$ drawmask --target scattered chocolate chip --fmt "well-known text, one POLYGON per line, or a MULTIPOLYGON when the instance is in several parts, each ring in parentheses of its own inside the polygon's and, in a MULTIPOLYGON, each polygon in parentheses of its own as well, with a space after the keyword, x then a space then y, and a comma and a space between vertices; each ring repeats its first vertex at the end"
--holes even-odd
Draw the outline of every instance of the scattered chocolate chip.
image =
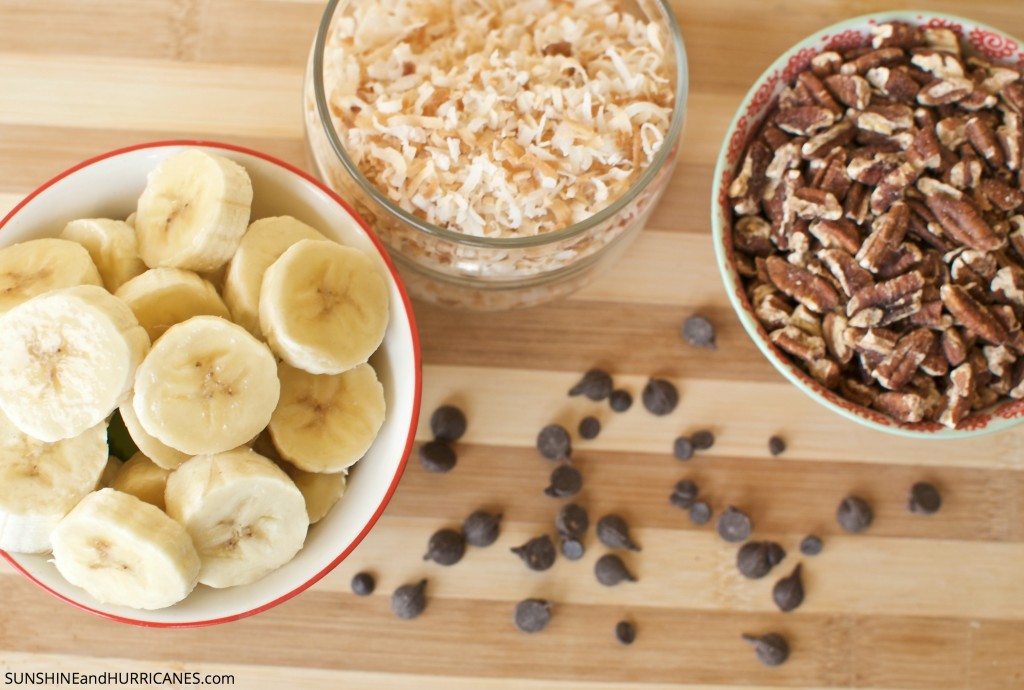
POLYGON ((482 510, 478 510, 470 514, 463 523, 463 534, 466 542, 472 546, 481 547, 486 547, 494 543, 499 534, 499 529, 502 513, 494 514, 482 510))
POLYGON ((522 560, 531 570, 542 571, 549 569, 554 563, 556 556, 556 551, 553 542, 548 534, 531 539, 521 546, 511 548, 511 552, 519 556, 522 560))
POLYGON ((674 384, 664 379, 656 379, 652 378, 648 382, 642 392, 642 401, 645 408, 651 413, 658 416, 663 416, 672 412, 677 406, 679 399, 678 391, 674 384))
POLYGON ((700 488, 691 480, 684 479, 677 482, 669 499, 670 503, 682 509, 690 509, 694 504, 700 488))
POLYGON ((402 619, 412 619, 418 617, 426 607, 425 587, 427 583, 427 579, 422 579, 418 583, 402 585, 395 590, 391 599, 391 610, 398 617, 402 619))
POLYGON ((681 436, 676 438, 673 444, 673 454, 678 460, 685 461, 691 459, 694 453, 694 447, 691 439, 685 436, 681 436))
POLYGON ((768 555, 768 560, 772 567, 778 565, 786 556, 786 552, 781 545, 776 542, 767 542, 768 555))
POLYGON ((719 535, 724 541, 735 543, 742 542, 749 538, 753 528, 752 523, 748 515, 741 511, 731 506, 729 506, 719 517, 716 524, 716 528, 719 535))
POLYGON ((461 532, 446 528, 437 531, 430 537, 427 550, 422 560, 431 560, 441 565, 449 566, 459 562, 465 553, 465 538, 461 532))
POLYGON ((577 560, 583 557, 585 553, 585 547, 580 539, 569 537, 561 537, 560 549, 563 556, 570 560, 577 560))
POLYGON ((714 445, 715 439, 714 434, 708 430, 701 430, 694 433, 691 438, 692 445, 695 450, 705 450, 709 449, 714 445))
POLYGON ((940 509, 942 501, 941 496, 938 491, 932 484, 925 482, 917 482, 911 488, 908 504, 908 508, 911 512, 928 515, 935 513, 940 509))
POLYGON ((768 447, 769 451, 772 456, 777 456, 783 453, 786 449, 786 443, 780 436, 772 436, 768 442, 768 447))
POLYGON ((631 539, 628 524, 621 516, 614 514, 604 515, 597 523, 596 528, 598 539, 609 548, 622 548, 634 551, 641 551, 640 547, 631 539))
POLYGON ((779 544, 772 542, 748 542, 741 547, 737 554, 737 567, 740 573, 750 579, 758 579, 768 574, 774 566, 778 564, 785 556, 785 552, 779 544))
POLYGON ((542 457, 553 461, 571 458, 572 451, 569 433, 565 428, 557 424, 551 424, 546 426, 539 432, 536 443, 537 448, 542 457))
POLYGON ((442 405, 435 410, 430 419, 430 427, 435 439, 451 442, 456 441, 462 437, 466 430, 467 426, 466 418, 462 410, 453 405, 442 405))
POLYGON ((791 650, 785 638, 776 633, 768 633, 761 636, 743 635, 742 638, 754 646, 757 657, 762 664, 770 667, 779 666, 788 659, 791 650))
POLYGON ((689 518, 694 525, 701 526, 707 524, 710 520, 712 516, 712 510, 709 504, 704 501, 696 501, 689 509, 689 518))
POLYGON ((708 348, 713 350, 716 349, 715 334, 714 328, 712 324, 706 317, 699 315, 693 315, 684 321, 682 328, 682 334, 685 340, 690 344, 695 346, 708 348))
POLYGON ((597 580, 602 584, 606 586, 613 586, 618 584, 624 580, 635 582, 637 578, 629 572, 621 558, 615 554, 605 554, 596 561, 594 570, 597 580))
POLYGON ((636 640, 636 630, 634 625, 628 621, 623 620, 617 623, 615 629, 615 636, 618 641, 625 645, 630 645, 636 640))
POLYGON ((799 547, 802 554, 812 556, 820 554, 823 548, 823 542, 817 535, 809 535, 802 540, 799 547))
POLYGON ((530 598, 521 601, 516 604, 514 612, 514 623, 523 633, 535 633, 544 629, 550 621, 552 602, 546 600, 530 598))
POLYGON ((621 389, 617 389, 612 392, 609 399, 611 409, 616 412, 625 412, 630 408, 633 402, 633 397, 628 391, 621 389))
POLYGON ((790 575, 778 580, 773 588, 773 599, 780 610, 784 612, 789 612, 800 606, 804 599, 804 589, 801 576, 802 564, 797 564, 790 575))
POLYGON ((373 593, 375 589, 375 580, 373 576, 366 572, 359 572, 352 577, 351 584, 351 588, 354 594, 361 596, 367 596, 373 593))
POLYGON ((556 517, 556 528, 560 535, 569 538, 580 538, 585 534, 589 526, 589 516, 587 510, 581 506, 575 503, 570 503, 563 506, 559 511, 556 517))
POLYGON ((455 465, 457 461, 457 457, 455 452, 446 442, 438 440, 434 440, 422 444, 419 449, 419 459, 421 464, 426 470, 436 473, 444 473, 450 471, 455 465))
POLYGON ((600 401, 609 397, 612 393, 613 385, 611 376, 605 371, 601 369, 595 368, 586 372, 581 380, 569 390, 569 396, 583 395, 593 401, 600 401))
POLYGON ((864 531, 873 523, 873 512, 869 504, 861 498, 853 496, 848 496, 842 500, 837 510, 837 521, 844 530, 851 533, 858 533, 864 531))
POLYGON ((595 416, 586 416, 580 422, 578 428, 578 432, 581 438, 586 440, 590 440, 597 437, 601 430, 601 423, 595 416))
POLYGON ((574 466, 567 464, 561 464, 551 472, 549 486, 544 489, 544 493, 549 496, 557 498, 566 498, 574 496, 581 490, 583 483, 583 479, 581 473, 574 466))

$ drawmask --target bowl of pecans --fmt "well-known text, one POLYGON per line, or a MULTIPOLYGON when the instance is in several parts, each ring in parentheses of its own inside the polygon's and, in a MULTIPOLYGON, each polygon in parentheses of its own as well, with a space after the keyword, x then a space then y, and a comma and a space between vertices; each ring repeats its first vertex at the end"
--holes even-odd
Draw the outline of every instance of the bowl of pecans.
POLYGON ((795 45, 768 68, 747 93, 730 126, 718 157, 712 196, 712 221, 716 254, 729 297, 745 329, 776 368, 808 395, 832 410, 872 428, 915 437, 958 437, 1008 428, 1024 418, 1024 178, 1024 43, 998 30, 962 17, 923 12, 893 12, 863 16, 823 29, 795 45))

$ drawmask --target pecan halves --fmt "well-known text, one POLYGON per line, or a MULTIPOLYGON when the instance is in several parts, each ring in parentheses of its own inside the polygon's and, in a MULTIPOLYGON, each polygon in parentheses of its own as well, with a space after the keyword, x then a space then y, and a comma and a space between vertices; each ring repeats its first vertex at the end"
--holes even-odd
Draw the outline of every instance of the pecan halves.
POLYGON ((848 297, 874 283, 871 273, 859 265, 851 254, 841 249, 825 249, 817 252, 817 257, 821 260, 836 279, 841 289, 848 297))
POLYGON ((905 203, 896 202, 886 214, 877 219, 872 226, 872 231, 861 247, 856 256, 858 263, 867 270, 874 272, 878 271, 888 260, 903 241, 906 234, 909 222, 909 209, 905 203))
POLYGON ((887 414, 904 423, 916 423, 923 420, 928 409, 925 399, 918 393, 887 391, 875 396, 873 402, 875 408, 887 414))
POLYGON ((964 328, 986 341, 996 345, 1004 344, 1008 336, 1006 329, 987 307, 976 300, 960 285, 947 284, 940 287, 940 297, 947 310, 951 313, 964 328))
POLYGON ((903 336, 889 355, 875 368, 873 375, 883 386, 891 390, 902 390, 910 381, 932 349, 935 342, 935 335, 931 330, 921 328, 913 331, 903 336))
POLYGON ((824 357, 826 352, 824 340, 819 336, 812 335, 795 326, 784 326, 786 327, 770 332, 769 337, 774 344, 787 353, 807 362, 818 360, 824 357))
POLYGON ((735 223, 733 237, 736 248, 742 251, 755 256, 768 256, 774 249, 771 240, 771 224, 761 216, 747 215, 738 219, 735 223))
POLYGON ((729 198, 733 200, 733 207, 736 213, 740 215, 753 214, 759 211, 761 198, 767 183, 766 171, 773 155, 766 145, 760 142, 754 142, 749 148, 739 173, 730 185, 728 192, 729 198))
POLYGON ((978 153, 991 165, 997 168, 1005 163, 1004 153, 996 134, 986 121, 977 116, 973 116, 967 121, 965 130, 968 140, 978 153))
POLYGON ((780 109, 775 120, 775 125, 784 131, 795 135, 808 136, 830 127, 834 124, 836 113, 825 107, 814 105, 807 105, 780 109))
POLYGON ((890 280, 865 287, 855 293, 847 304, 847 315, 851 316, 865 308, 877 306, 891 306, 903 298, 921 290, 925 285, 925 280, 920 271, 911 271, 890 280))
POLYGON ((976 392, 976 381, 973 369, 970 364, 965 363, 954 369, 949 375, 950 383, 945 393, 945 405, 937 420, 946 427, 955 428, 971 412, 976 392))
POLYGON ((774 285, 781 291, 813 311, 823 314, 833 310, 838 304, 839 297, 834 288, 825 280, 802 268, 795 266, 778 256, 771 256, 766 259, 766 266, 769 278, 774 285))
POLYGON ((986 251, 997 249, 1004 245, 1006 240, 998 234, 984 219, 978 208, 968 198, 957 198, 947 193, 937 192, 926 196, 926 203, 947 235, 955 241, 971 248, 986 251))
POLYGON ((866 80, 882 94, 899 102, 911 103, 915 101, 920 90, 921 85, 902 69, 897 68, 879 67, 867 71, 865 75, 866 80))

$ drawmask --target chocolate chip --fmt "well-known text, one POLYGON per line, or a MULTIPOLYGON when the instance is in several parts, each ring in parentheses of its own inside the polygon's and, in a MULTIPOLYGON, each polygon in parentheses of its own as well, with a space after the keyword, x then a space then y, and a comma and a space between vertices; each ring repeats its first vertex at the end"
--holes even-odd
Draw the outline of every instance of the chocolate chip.
POLYGON ((630 408, 633 402, 633 397, 628 391, 621 389, 617 389, 612 392, 609 399, 611 409, 616 412, 625 412, 630 408))
POLYGON ((462 533, 452 529, 445 528, 437 531, 429 539, 427 551, 422 560, 431 560, 441 565, 449 566, 459 562, 465 553, 465 539, 462 533))
POLYGON ((367 596, 373 593, 375 589, 375 580, 372 575, 366 572, 359 572, 352 577, 351 584, 351 588, 354 594, 361 596, 367 596))
POLYGON ((485 547, 494 543, 499 535, 499 529, 502 513, 494 514, 482 510, 478 510, 470 514, 463 523, 463 534, 466 542, 472 546, 485 547))
POLYGON ((554 563, 556 556, 556 552, 553 541, 547 534, 531 539, 521 546, 510 548, 511 552, 517 554, 530 570, 541 571, 549 569, 554 563))
POLYGON ((601 423, 596 417, 590 416, 586 416, 580 422, 578 428, 578 432, 581 438, 588 440, 590 440, 597 437, 601 430, 601 423))
POLYGON ((516 604, 514 612, 514 623, 524 633, 535 633, 544 629, 550 621, 552 602, 546 600, 530 598, 521 601, 516 604))
POLYGON ((701 526, 707 524, 710 520, 712 516, 712 510, 709 504, 704 501, 696 501, 689 509, 689 518, 694 525, 701 526))
POLYGON ((817 535, 809 535, 802 540, 799 547, 802 554, 812 556, 820 554, 823 548, 823 542, 817 535))
POLYGON ((928 515, 935 513, 940 509, 942 501, 941 496, 938 491, 932 484, 925 482, 917 482, 911 488, 908 504, 908 508, 911 512, 928 515))
POLYGON ((581 490, 583 483, 583 479, 581 473, 574 466, 567 464, 561 464, 553 470, 550 476, 549 486, 543 490, 546 495, 557 498, 566 498, 574 496, 581 490))
POLYGON ((617 623, 615 629, 615 634, 616 640, 625 645, 630 645, 636 640, 636 630, 633 624, 625 620, 617 623))
POLYGON ((707 430, 700 430, 693 434, 691 438, 692 445, 695 450, 705 450, 709 449, 714 445, 715 437, 711 431, 707 430))
POLYGON ((583 557, 585 553, 585 546, 579 539, 561 536, 560 550, 563 556, 570 560, 577 560, 583 557))
POLYGON ((844 530, 851 533, 858 533, 867 529, 873 523, 873 512, 869 504, 861 498, 853 496, 848 496, 842 500, 837 510, 837 521, 844 530))
POLYGON ((699 347, 705 347, 714 350, 716 348, 714 327, 708 319, 700 315, 693 315, 684 321, 682 328, 682 334, 685 340, 690 344, 699 347))
POLYGON ((679 399, 678 391, 674 384, 664 379, 656 379, 652 378, 648 382, 642 392, 642 401, 645 408, 651 413, 658 416, 663 416, 672 412, 677 406, 679 399))
POLYGON ((635 582, 637 578, 629 572, 621 558, 615 554, 605 554, 596 561, 594 570, 597 580, 602 584, 606 586, 614 586, 625 580, 635 582))
POLYGON ((602 517, 597 523, 596 530, 598 538, 601 542, 610 548, 622 548, 634 551, 641 551, 640 547, 630 537, 628 524, 620 515, 610 514, 602 517))
POLYGON ((426 608, 425 588, 427 583, 427 579, 422 579, 418 583, 402 585, 395 590, 391 599, 391 610, 398 617, 402 619, 412 619, 418 617, 426 608))
POLYGON ((422 466, 427 470, 434 473, 444 473, 450 471, 455 465, 457 461, 457 457, 455 452, 446 442, 438 440, 434 440, 421 445, 419 449, 419 459, 422 466))
POLYGON ((681 436, 676 438, 673 444, 673 454, 678 460, 685 461, 691 459, 694 453, 694 447, 692 441, 689 437, 681 436))
POLYGON ((611 376, 605 371, 601 369, 595 368, 586 372, 581 380, 569 390, 569 396, 583 395, 593 401, 600 401, 609 397, 612 393, 613 385, 611 376))
POLYGON ((452 442, 461 438, 465 432, 467 427, 466 417, 460 408, 451 405, 442 405, 435 410, 430 419, 430 427, 435 439, 452 442))
POLYGON ((748 542, 741 547, 737 554, 737 567, 740 573, 750 579, 758 579, 767 575, 785 556, 785 552, 779 544, 772 542, 748 542))
POLYGON ((744 541, 749 538, 753 527, 749 516, 743 512, 731 506, 730 506, 720 515, 715 526, 720 537, 726 541, 736 543, 744 541))
POLYGON ((539 432, 536 443, 537 448, 542 457, 551 460, 558 460, 569 459, 572 453, 571 440, 568 431, 559 424, 551 424, 546 426, 539 432))
POLYGON ((771 667, 780 665, 788 659, 790 652, 789 645, 785 638, 776 633, 768 633, 761 636, 743 635, 742 638, 754 646, 757 657, 762 664, 771 667))
POLYGON ((769 451, 772 456, 778 456, 786 450, 786 443, 780 436, 772 436, 768 442, 768 447, 769 451))
POLYGON ((804 589, 801 576, 802 564, 797 564, 790 575, 777 581, 772 591, 773 599, 780 610, 784 612, 789 612, 800 606, 804 599, 804 589))
POLYGON ((768 560, 772 568, 786 558, 786 552, 781 545, 776 542, 767 542, 768 560))
POLYGON ((670 503, 682 509, 690 509, 694 504, 700 488, 691 480, 684 479, 677 482, 669 499, 670 503))
POLYGON ((556 517, 555 525, 559 534, 567 538, 580 538, 585 534, 589 526, 589 516, 587 510, 578 504, 570 503, 563 506, 559 511, 556 517))

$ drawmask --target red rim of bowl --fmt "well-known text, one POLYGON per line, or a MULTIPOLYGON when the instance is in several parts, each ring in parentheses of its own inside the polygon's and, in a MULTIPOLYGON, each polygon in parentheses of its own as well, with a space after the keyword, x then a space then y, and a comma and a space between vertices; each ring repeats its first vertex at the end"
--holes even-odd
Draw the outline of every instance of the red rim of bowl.
POLYGON ((258 607, 233 615, 198 621, 169 622, 147 621, 124 617, 95 609, 59 593, 34 577, 5 551, 0 550, 0 555, 26 578, 51 595, 79 609, 103 618, 142 627, 159 628, 187 628, 211 626, 241 619, 266 611, 292 598, 312 586, 339 565, 360 543, 376 523, 389 503, 404 473, 415 437, 421 404, 422 376, 421 348, 414 314, 408 294, 391 259, 379 238, 371 230, 364 219, 355 212, 349 204, 313 176, 293 165, 271 155, 238 145, 208 140, 163 140, 119 148, 85 160, 65 170, 38 187, 15 206, 0 222, 0 231, 29 202, 48 188, 75 172, 101 161, 138 150, 186 146, 217 148, 244 154, 265 160, 300 177, 317 188, 346 210, 355 219, 374 245, 389 270, 404 304, 412 339, 415 377, 414 398, 410 427, 398 469, 379 506, 355 539, 330 563, 299 586, 283 595, 258 607))

